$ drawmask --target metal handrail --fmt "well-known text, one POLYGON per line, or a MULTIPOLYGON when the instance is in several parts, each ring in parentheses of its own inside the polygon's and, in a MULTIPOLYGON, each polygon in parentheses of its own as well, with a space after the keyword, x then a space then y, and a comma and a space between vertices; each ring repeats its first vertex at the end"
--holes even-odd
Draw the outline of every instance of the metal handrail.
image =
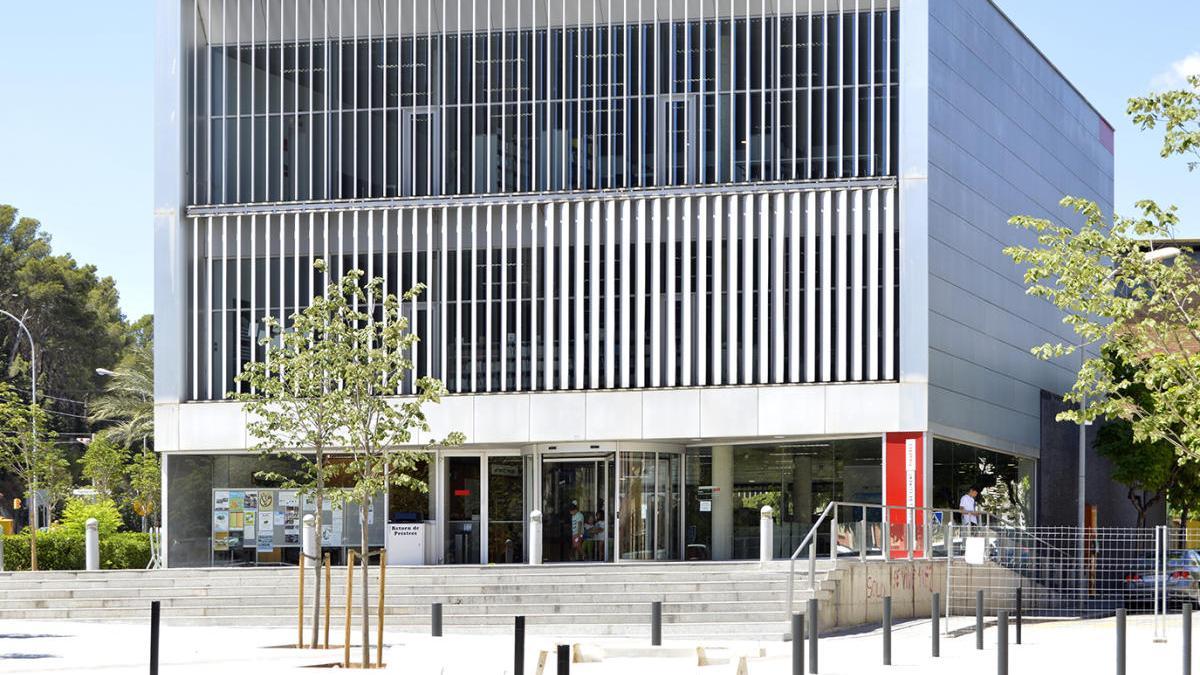
MULTIPOLYGON (((1001 516, 978 510, 966 511, 961 509, 887 505, 856 502, 831 501, 826 506, 817 520, 789 558, 787 617, 789 621, 794 611, 795 562, 807 545, 809 549, 808 589, 814 589, 816 573, 816 535, 832 513, 831 528, 836 534, 837 520, 837 509, 842 507, 859 508, 863 510, 862 522, 866 522, 866 514, 869 509, 881 510, 881 523, 883 530, 883 541, 880 548, 884 561, 891 559, 890 521, 885 515, 893 510, 902 509, 909 516, 905 525, 906 559, 912 559, 914 539, 912 529, 915 524, 914 515, 918 512, 925 514, 930 512, 968 514, 986 519, 989 528, 993 519, 1009 527, 1017 527, 1001 516)), ((836 535, 831 541, 831 559, 836 559, 836 535)), ((859 558, 865 558, 865 533, 859 558)), ((948 557, 953 556, 952 541, 947 550, 948 557)), ((923 520, 928 528, 928 519, 923 520)))

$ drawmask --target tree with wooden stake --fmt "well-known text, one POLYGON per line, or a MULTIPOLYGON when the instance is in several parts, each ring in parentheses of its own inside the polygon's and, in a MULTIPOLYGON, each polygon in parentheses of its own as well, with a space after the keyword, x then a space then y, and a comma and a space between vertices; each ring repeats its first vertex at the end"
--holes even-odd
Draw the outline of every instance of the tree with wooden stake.
MULTIPOLYGON (((336 293, 329 293, 341 305, 336 319, 326 329, 326 338, 341 346, 333 365, 344 399, 338 410, 350 457, 345 469, 354 482, 352 487, 339 490, 341 501, 357 503, 359 511, 362 579, 362 664, 369 664, 370 652, 368 513, 372 498, 394 486, 427 493, 429 486, 415 475, 418 463, 437 448, 462 444, 463 434, 452 431, 445 439, 424 442, 422 450, 404 449, 416 442, 416 432, 431 432, 422 407, 428 403, 439 403, 446 390, 441 381, 427 376, 416 380, 413 396, 390 400, 383 396, 397 392, 403 379, 414 371, 410 355, 419 338, 408 331, 409 319, 401 314, 399 298, 383 291, 384 279, 376 278, 361 285, 361 272, 351 271, 337 285, 336 293)), ((402 300, 412 302, 425 288, 420 283, 405 293, 402 300)))
MULTIPOLYGON (((370 640, 368 569, 368 532, 370 502, 393 485, 424 492, 429 487, 414 475, 417 464, 436 448, 462 443, 463 435, 453 432, 441 441, 426 441, 420 449, 411 449, 418 432, 430 433, 422 406, 439 402, 446 389, 438 379, 424 377, 415 382, 415 395, 391 400, 413 368, 410 353, 419 338, 408 331, 408 319, 400 313, 401 299, 384 292, 384 279, 376 278, 364 282, 362 270, 352 270, 333 283, 303 311, 293 315, 289 326, 268 323, 275 337, 267 337, 267 360, 247 366, 243 381, 251 385, 251 393, 242 395, 252 419, 248 427, 268 454, 286 454, 301 463, 300 477, 273 477, 338 505, 357 503, 361 530, 362 608, 362 664, 369 664, 370 640), (329 487, 329 479, 337 473, 352 481, 351 487, 329 487), (332 466, 324 455, 331 451, 346 454, 348 461, 332 466)), ((424 288, 420 284, 403 295, 405 301, 413 301, 424 288)), ((314 612, 313 632, 314 644, 320 609, 314 612)), ((318 271, 325 272, 323 260, 315 262, 318 271)), ((320 579, 318 575, 316 597, 320 597, 320 579)))
MULTIPOLYGON (((335 283, 324 295, 317 295, 305 309, 292 315, 286 329, 273 316, 263 320, 265 336, 258 342, 264 348, 264 359, 246 362, 237 380, 247 390, 230 396, 246 404, 247 428, 262 456, 291 459, 298 467, 294 473, 261 472, 260 477, 286 488, 298 489, 303 496, 313 498, 315 506, 315 528, 319 542, 327 484, 340 473, 342 465, 328 463, 328 451, 348 443, 341 427, 345 395, 338 385, 339 364, 347 358, 344 347, 331 338, 349 301, 335 283)), ((319 565, 313 565, 315 584, 310 644, 316 648, 321 616, 320 596, 322 580, 319 565)), ((314 265, 323 273, 324 260, 314 265)))

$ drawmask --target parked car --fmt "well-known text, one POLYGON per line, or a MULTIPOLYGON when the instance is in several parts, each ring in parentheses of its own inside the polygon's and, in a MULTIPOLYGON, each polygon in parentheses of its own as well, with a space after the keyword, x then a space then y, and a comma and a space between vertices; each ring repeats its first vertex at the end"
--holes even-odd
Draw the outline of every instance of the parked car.
MULTIPOLYGON (((1168 607, 1187 602, 1196 603, 1200 598, 1200 550, 1184 549, 1174 549, 1167 552, 1165 584, 1166 588, 1168 607)), ((1161 588, 1162 575, 1155 569, 1155 559, 1153 554, 1140 559, 1134 568, 1124 575, 1125 592, 1133 605, 1150 607, 1154 606, 1154 595, 1157 589, 1161 588)))

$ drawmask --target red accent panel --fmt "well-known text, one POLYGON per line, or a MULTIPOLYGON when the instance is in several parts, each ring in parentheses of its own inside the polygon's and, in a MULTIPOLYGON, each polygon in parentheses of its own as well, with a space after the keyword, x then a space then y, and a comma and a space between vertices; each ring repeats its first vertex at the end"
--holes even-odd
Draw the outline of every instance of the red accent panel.
POLYGON ((471 489, 455 489, 453 492, 454 496, 459 497, 466 497, 471 495, 471 489))
POLYGON ((1107 149, 1110 154, 1115 154, 1115 143, 1114 130, 1101 118, 1099 121, 1099 139, 1102 145, 1107 149))
MULTIPOLYGON (((885 464, 886 470, 884 490, 886 505, 900 507, 922 507, 925 502, 923 432, 897 432, 885 434, 885 464)), ((905 537, 905 525, 908 521, 908 512, 902 508, 889 511, 891 555, 894 559, 908 556, 905 537)), ((919 512, 914 512, 913 516, 917 526, 914 533, 914 557, 922 555, 924 531, 920 525, 923 515, 919 512)))

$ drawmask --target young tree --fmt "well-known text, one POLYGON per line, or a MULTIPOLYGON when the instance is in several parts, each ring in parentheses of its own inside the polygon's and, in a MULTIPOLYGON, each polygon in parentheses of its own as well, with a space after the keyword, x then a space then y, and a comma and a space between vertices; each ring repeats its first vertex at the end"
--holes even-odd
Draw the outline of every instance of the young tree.
POLYGON ((45 488, 47 470, 53 468, 53 463, 45 461, 45 456, 55 453, 54 432, 48 429, 46 412, 36 404, 23 402, 13 388, 6 382, 0 381, 0 470, 14 475, 25 487, 26 502, 31 509, 30 530, 30 547, 31 569, 37 571, 37 544, 36 499, 31 498, 37 491, 45 488))
POLYGON ((91 481, 92 486, 103 499, 116 500, 117 494, 124 482, 129 455, 127 450, 110 441, 106 434, 98 434, 91 439, 81 459, 82 475, 91 481))
MULTIPOLYGON (((1026 266, 1027 293, 1048 300, 1064 313, 1064 320, 1078 336, 1077 344, 1049 340, 1032 351, 1042 360, 1077 355, 1078 350, 1103 346, 1114 358, 1084 355, 1074 384, 1064 399, 1079 406, 1060 413, 1058 419, 1082 423, 1101 418, 1128 422, 1134 443, 1167 443, 1179 454, 1191 459, 1200 458, 1200 360, 1196 355, 1200 342, 1200 277, 1192 260, 1186 254, 1168 262, 1161 253, 1155 253, 1153 241, 1171 238, 1178 219, 1174 208, 1163 208, 1151 201, 1138 201, 1139 217, 1107 219, 1095 202, 1067 196, 1062 202, 1084 220, 1077 229, 1026 216, 1014 217, 1011 222, 1036 234, 1036 246, 1012 246, 1004 250, 1016 263, 1026 266), (1117 362, 1127 365, 1129 370, 1115 368, 1117 362)), ((1143 128, 1166 127, 1162 155, 1195 154, 1200 146, 1200 77, 1190 78, 1189 89, 1132 100, 1128 110, 1143 128)))
POLYGON ((59 506, 71 498, 74 485, 74 478, 70 469, 71 464, 58 445, 46 444, 37 458, 41 489, 46 499, 41 503, 47 508, 48 520, 52 521, 59 506))
MULTIPOLYGON (((348 300, 341 292, 340 286, 331 286, 325 295, 316 295, 308 307, 290 317, 291 325, 285 328, 273 317, 264 319, 265 336, 259 341, 264 350, 264 359, 247 362, 236 379, 244 391, 230 396, 244 403, 249 421, 247 427, 261 455, 289 459, 297 465, 296 472, 285 475, 271 471, 262 477, 283 487, 296 489, 315 501, 316 532, 320 537, 324 504, 328 493, 326 486, 341 472, 342 465, 328 463, 329 450, 347 445, 341 410, 345 405, 345 394, 339 387, 340 365, 346 357, 344 347, 331 339, 330 328, 340 322, 348 300)), ((319 566, 313 566, 315 585, 310 642, 316 646, 320 623, 322 578, 319 566)), ((323 261, 318 263, 318 271, 324 273, 323 261)))
MULTIPOLYGON (((415 381, 415 395, 397 401, 384 398, 396 393, 403 378, 413 371, 410 353, 419 338, 408 331, 408 319, 401 314, 397 297, 384 292, 384 279, 376 278, 362 284, 362 272, 354 269, 329 288, 325 301, 332 304, 330 321, 321 328, 320 340, 331 344, 325 371, 333 382, 338 382, 335 414, 350 458, 345 471, 354 480, 353 486, 336 491, 337 501, 356 503, 359 510, 362 577, 362 663, 369 661, 368 552, 368 514, 372 499, 393 485, 427 492, 428 486, 414 475, 417 464, 438 446, 457 445, 464 439, 455 431, 441 441, 426 441, 421 450, 402 449, 417 442, 417 433, 431 432, 422 408, 426 403, 438 403, 446 390, 440 381, 427 377, 415 381)), ((420 284, 403 295, 406 301, 414 299, 424 288, 420 284)))
POLYGON ((148 531, 149 522, 157 524, 159 520, 159 511, 161 503, 161 467, 157 454, 152 449, 144 449, 139 453, 134 453, 128 463, 126 477, 129 489, 127 500, 134 513, 141 517, 143 532, 148 531))

